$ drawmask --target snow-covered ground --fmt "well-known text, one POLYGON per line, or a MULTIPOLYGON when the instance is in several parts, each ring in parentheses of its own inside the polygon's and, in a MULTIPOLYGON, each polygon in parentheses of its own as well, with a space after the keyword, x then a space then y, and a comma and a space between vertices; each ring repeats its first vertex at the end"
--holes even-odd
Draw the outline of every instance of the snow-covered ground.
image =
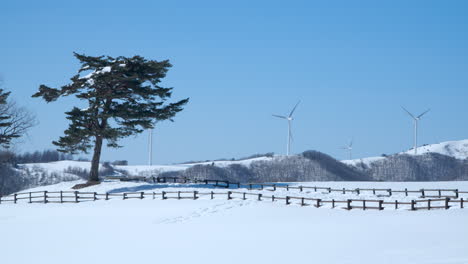
MULTIPOLYGON (((175 263, 363 263, 468 263, 468 253, 466 244, 468 209, 453 208, 448 210, 418 211, 398 210, 370 211, 303 207, 276 202, 234 199, 234 200, 202 198, 198 200, 162 200, 158 199, 128 200, 114 199, 103 201, 63 204, 30 204, 24 203, 0 205, 0 248, 2 263, 137 263, 144 262, 175 263)), ((303 185, 354 188, 359 187, 420 189, 425 188, 449 188, 468 189, 468 182, 395 183, 347 182, 321 182, 317 183, 299 183, 303 185)), ((111 181, 81 190, 101 192, 168 190, 202 190, 203 186, 169 185, 111 181)), ((37 188, 30 190, 68 190, 76 181, 37 188)), ((331 195, 311 192, 310 197, 331 195)))

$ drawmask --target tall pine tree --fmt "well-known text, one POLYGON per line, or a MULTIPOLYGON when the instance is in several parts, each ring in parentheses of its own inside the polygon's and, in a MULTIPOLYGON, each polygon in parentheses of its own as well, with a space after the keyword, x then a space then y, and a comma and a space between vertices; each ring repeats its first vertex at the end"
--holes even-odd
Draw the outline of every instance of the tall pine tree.
POLYGON ((109 147, 120 147, 117 143, 119 139, 140 133, 149 128, 153 128, 156 122, 162 120, 171 120, 178 113, 188 101, 188 98, 174 103, 166 103, 167 99, 171 97, 172 88, 165 88, 160 86, 161 79, 165 77, 168 70, 172 66, 168 60, 159 61, 149 60, 139 56, 129 57, 119 57, 115 58, 107 56, 92 57, 74 53, 75 57, 80 61, 81 67, 76 75, 71 78, 71 83, 56 89, 41 84, 38 91, 32 97, 41 97, 47 102, 53 102, 60 97, 73 95, 80 100, 87 101, 89 107, 82 109, 74 107, 66 114, 71 123, 68 129, 64 131, 65 135, 52 143, 57 146, 59 151, 74 154, 81 152, 87 153, 90 148, 94 149, 89 179, 90 182, 99 182, 98 172, 102 146, 105 139, 109 147))

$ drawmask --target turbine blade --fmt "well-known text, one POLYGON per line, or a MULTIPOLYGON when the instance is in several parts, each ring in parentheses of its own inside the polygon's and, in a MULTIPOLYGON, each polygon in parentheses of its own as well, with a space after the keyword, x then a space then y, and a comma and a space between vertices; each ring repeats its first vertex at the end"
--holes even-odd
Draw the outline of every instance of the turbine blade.
POLYGON ((407 109, 402 106, 401 106, 404 111, 408 113, 408 115, 409 115, 414 119, 416 119, 416 117, 407 110, 407 109))
POLYGON ((416 117, 419 118, 420 118, 431 110, 432 109, 429 109, 427 110, 418 116, 416 117))
POLYGON ((299 100, 292 110, 289 115, 289 117, 293 117, 292 116, 297 107, 301 101, 299 100))
POLYGON ((278 115, 273 115, 275 114, 271 115, 278 118, 287 119, 287 117, 278 115))

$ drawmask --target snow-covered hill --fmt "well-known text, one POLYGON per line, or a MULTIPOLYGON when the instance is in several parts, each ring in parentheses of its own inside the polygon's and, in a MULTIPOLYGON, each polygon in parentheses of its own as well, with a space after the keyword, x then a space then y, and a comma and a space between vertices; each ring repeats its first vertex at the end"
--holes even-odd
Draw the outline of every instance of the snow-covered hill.
MULTIPOLYGON (((466 140, 452 141, 448 141, 434 144, 430 144, 418 147, 418 155, 423 155, 429 153, 436 153, 452 157, 458 159, 463 160, 468 158, 468 139, 466 140)), ((377 161, 385 160, 385 157, 370 157, 358 159, 348 160, 341 161, 348 165, 357 166, 362 164, 368 166, 377 161)), ((404 152, 398 153, 399 154, 403 154, 414 155, 414 148, 404 152)))

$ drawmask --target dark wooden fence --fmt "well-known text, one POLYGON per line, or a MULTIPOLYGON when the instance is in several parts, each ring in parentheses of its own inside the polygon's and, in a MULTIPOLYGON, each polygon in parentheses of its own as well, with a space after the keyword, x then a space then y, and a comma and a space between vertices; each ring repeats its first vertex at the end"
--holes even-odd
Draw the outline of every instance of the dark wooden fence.
POLYGON ((288 191, 290 190, 309 191, 331 193, 349 194, 350 193, 358 195, 363 194, 372 194, 377 196, 390 197, 396 194, 403 194, 406 196, 417 195, 421 198, 458 198, 464 194, 468 195, 468 191, 461 191, 457 189, 429 189, 409 190, 406 188, 402 190, 398 190, 389 188, 357 188, 353 189, 345 188, 334 188, 328 187, 293 185, 278 183, 247 183, 231 182, 223 180, 200 180, 176 177, 146 177, 138 176, 134 177, 120 176, 108 176, 107 179, 114 179, 124 181, 141 181, 157 183, 188 183, 203 184, 221 188, 245 188, 251 190, 264 190, 275 191, 282 188, 288 191))
POLYGON ((208 192, 190 191, 173 191, 151 192, 134 192, 112 193, 83 192, 75 191, 57 191, 53 192, 45 191, 38 192, 30 192, 18 193, 0 197, 0 204, 25 202, 32 203, 74 203, 103 200, 117 199, 119 198, 124 200, 131 199, 154 199, 159 198, 163 200, 172 199, 191 199, 196 200, 203 196, 213 199, 218 198, 225 198, 229 200, 236 199, 240 199, 244 200, 251 199, 262 201, 278 202, 283 201, 286 205, 295 204, 302 206, 322 207, 328 205, 332 208, 341 208, 349 210, 355 209, 370 210, 383 210, 387 208, 415 210, 450 209, 450 207, 457 206, 464 209, 466 201, 462 198, 458 199, 452 199, 448 197, 440 199, 413 200, 404 202, 396 200, 392 201, 369 199, 363 199, 331 200, 307 197, 289 196, 282 197, 273 195, 266 195, 262 193, 231 191, 212 191, 208 192))

